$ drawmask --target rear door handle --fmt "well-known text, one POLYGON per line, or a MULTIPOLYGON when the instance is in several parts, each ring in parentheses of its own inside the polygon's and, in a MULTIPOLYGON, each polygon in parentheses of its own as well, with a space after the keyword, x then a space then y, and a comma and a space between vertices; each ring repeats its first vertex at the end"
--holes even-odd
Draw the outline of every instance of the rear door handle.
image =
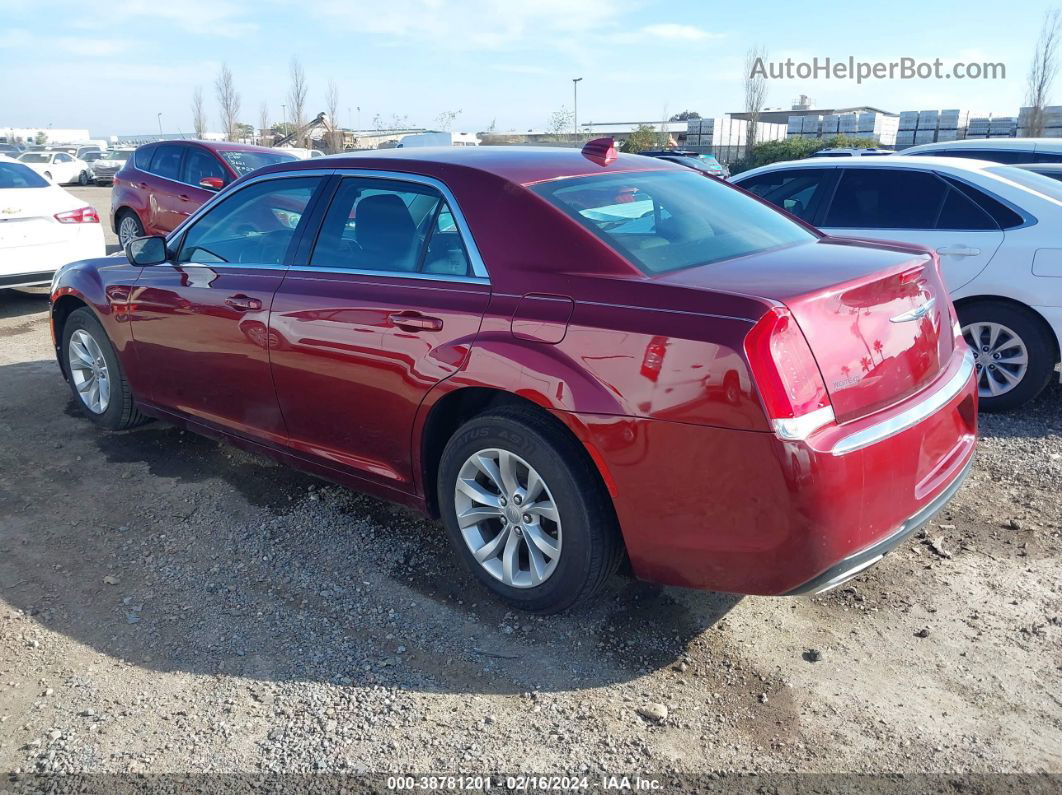
POLYGON ((960 257, 969 256, 975 256, 980 255, 981 251, 980 249, 970 247, 960 244, 944 246, 937 249, 937 253, 941 255, 960 256, 960 257))
POLYGON ((409 331, 420 331, 424 330, 433 331, 437 331, 443 329, 443 321, 439 318, 427 316, 415 311, 403 311, 389 314, 389 320, 397 327, 409 331))
POLYGON ((189 199, 188 195, 184 194, 179 194, 178 197, 181 201, 189 201, 189 199))
POLYGON ((261 300, 241 294, 236 294, 225 299, 225 304, 238 311, 255 311, 263 309, 261 300))

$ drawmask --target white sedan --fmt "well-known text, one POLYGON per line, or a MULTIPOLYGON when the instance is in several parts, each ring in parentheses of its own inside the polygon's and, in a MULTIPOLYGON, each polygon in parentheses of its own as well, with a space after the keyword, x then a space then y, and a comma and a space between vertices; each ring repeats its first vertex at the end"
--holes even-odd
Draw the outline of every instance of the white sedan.
POLYGON ((59 151, 35 151, 23 153, 17 160, 56 185, 73 184, 87 185, 91 178, 91 169, 87 163, 65 152, 59 151))
POLYGON ((68 262, 105 256, 104 234, 97 212, 62 188, 49 182, 26 165, 6 158, 0 158, 0 288, 22 287, 49 283, 55 271, 68 262))
POLYGON ((1052 378, 1062 347, 1062 183, 1032 172, 992 162, 962 158, 894 155, 888 157, 820 159, 776 163, 738 174, 730 181, 835 236, 926 244, 939 254, 942 274, 956 306, 964 336, 976 355, 981 409, 1006 411, 1035 398, 1052 378))

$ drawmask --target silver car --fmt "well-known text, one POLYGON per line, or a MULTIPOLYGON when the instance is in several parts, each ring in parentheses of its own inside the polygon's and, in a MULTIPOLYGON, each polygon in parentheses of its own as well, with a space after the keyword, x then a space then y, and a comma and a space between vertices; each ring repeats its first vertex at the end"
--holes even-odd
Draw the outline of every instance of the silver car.
POLYGON ((112 184, 115 174, 124 166, 126 161, 133 155, 134 149, 117 149, 109 150, 92 164, 93 178, 97 185, 112 184))

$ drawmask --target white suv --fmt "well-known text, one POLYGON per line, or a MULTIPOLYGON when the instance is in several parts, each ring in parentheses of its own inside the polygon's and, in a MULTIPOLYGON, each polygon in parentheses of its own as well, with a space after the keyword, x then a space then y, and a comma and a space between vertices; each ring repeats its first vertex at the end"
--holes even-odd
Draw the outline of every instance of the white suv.
POLYGON ((735 175, 730 181, 833 235, 851 238, 895 240, 926 245, 939 254, 943 277, 955 303, 963 333, 977 357, 981 406, 985 411, 1015 408, 1038 395, 1052 376, 1062 348, 1062 194, 1062 183, 1039 174, 997 163, 958 158, 892 156, 879 158, 810 159, 772 164, 735 175))
POLYGON ((909 156, 959 157, 990 161, 1006 164, 1033 163, 1062 163, 1062 139, 1054 138, 989 138, 987 139, 967 139, 956 141, 931 143, 913 146, 902 150, 899 154, 909 156))

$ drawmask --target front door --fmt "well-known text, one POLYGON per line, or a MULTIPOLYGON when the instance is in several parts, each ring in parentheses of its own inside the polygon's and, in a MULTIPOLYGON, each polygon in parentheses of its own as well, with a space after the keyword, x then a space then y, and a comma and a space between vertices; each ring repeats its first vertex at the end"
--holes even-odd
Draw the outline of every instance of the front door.
POLYGON ((300 176, 253 182, 218 203, 192 224, 180 240, 171 241, 176 250, 170 263, 145 267, 129 301, 132 332, 139 370, 147 374, 149 401, 224 429, 281 443, 285 434, 270 374, 268 316, 275 292, 283 280, 285 266, 308 217, 307 208, 324 177, 300 176))
POLYGON ((436 188, 411 182, 354 177, 341 179, 325 215, 307 266, 292 267, 275 297, 270 318, 273 377, 293 446, 303 455, 385 486, 412 492, 411 433, 418 406, 430 388, 462 367, 477 333, 491 292, 484 273, 474 271, 462 223, 436 188))

